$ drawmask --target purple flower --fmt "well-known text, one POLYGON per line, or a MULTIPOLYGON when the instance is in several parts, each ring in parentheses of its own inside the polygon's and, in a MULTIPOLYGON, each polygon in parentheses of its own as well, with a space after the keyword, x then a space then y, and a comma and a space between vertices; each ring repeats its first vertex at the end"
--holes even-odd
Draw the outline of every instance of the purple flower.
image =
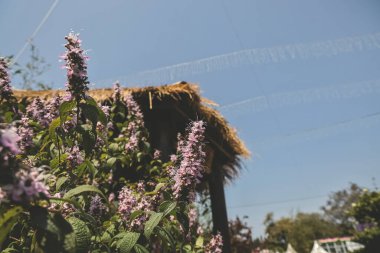
POLYGON ((102 203, 102 199, 99 195, 95 195, 97 196, 92 197, 90 204, 89 211, 90 214, 94 216, 100 217, 105 213, 107 212, 107 208, 103 202, 102 203))
POLYGON ((153 159, 157 160, 158 159, 161 157, 161 151, 156 149, 154 152, 153 157, 153 159))
POLYGON ((223 241, 222 237, 219 232, 217 235, 213 235, 213 236, 210 241, 206 246, 205 249, 205 253, 222 253, 223 241))
POLYGON ((69 162, 71 168, 73 168, 83 163, 84 159, 84 158, 78 146, 76 144, 75 147, 74 145, 69 153, 69 157, 68 155, 67 159, 69 162))
POLYGON ((30 118, 37 122, 42 126, 44 127, 48 127, 52 119, 51 114, 50 116, 50 111, 48 111, 48 106, 45 101, 43 101, 38 97, 36 97, 32 102, 32 103, 27 106, 27 113, 30 118))
POLYGON ((63 98, 59 95, 54 97, 49 100, 46 106, 46 113, 45 117, 46 121, 50 124, 52 120, 58 117, 59 115, 59 108, 62 102, 63 102, 63 98))
POLYGON ((17 182, 13 186, 11 190, 11 199, 16 202, 29 202, 37 199, 42 196, 46 197, 50 196, 48 189, 49 189, 43 182, 43 174, 39 172, 37 168, 32 168, 28 171, 24 170, 21 170, 16 173, 17 182))
POLYGON ((189 213, 188 211, 189 220, 189 224, 190 228, 195 226, 197 224, 198 214, 196 208, 190 208, 189 213))
POLYGON ((18 127, 17 131, 20 137, 19 146, 20 144, 20 150, 24 153, 30 148, 33 146, 33 137, 34 133, 32 128, 29 125, 29 118, 27 117, 22 117, 21 121, 21 125, 18 127))
POLYGON ((17 132, 16 128, 12 127, 13 128, 3 129, 5 130, 0 130, 0 152, 5 148, 9 149, 12 153, 16 155, 20 153, 21 152, 18 146, 18 141, 20 141, 20 137, 17 133, 17 132))
POLYGON ((174 166, 171 172, 175 182, 172 188, 176 199, 183 197, 191 202, 195 200, 195 187, 201 180, 203 176, 204 168, 203 166, 205 157, 205 152, 203 151, 204 143, 204 135, 205 129, 203 121, 197 121, 192 123, 188 129, 188 135, 186 140, 180 140, 178 144, 178 152, 180 156, 178 159, 179 166, 177 170, 174 166))
POLYGON ((121 93, 120 84, 121 83, 118 82, 114 83, 113 88, 113 97, 114 101, 120 101, 121 97, 121 93))
POLYGON ((126 133, 124 133, 125 135, 129 137, 128 143, 124 146, 127 152, 131 151, 135 151, 138 147, 140 141, 144 141, 146 140, 146 136, 142 135, 143 131, 141 131, 144 127, 143 115, 139 106, 133 98, 131 94, 127 94, 125 97, 125 101, 128 109, 128 113, 130 117, 130 120, 128 124, 126 133))
POLYGON ((142 231, 144 224, 148 217, 146 214, 146 212, 152 209, 151 200, 146 196, 143 193, 145 187, 142 182, 137 185, 137 193, 135 193, 130 189, 126 186, 120 191, 119 196, 119 202, 118 211, 122 216, 124 220, 128 221, 132 213, 136 211, 144 211, 144 214, 137 217, 130 221, 130 227, 142 231))
POLYGON ((118 211, 122 215, 125 220, 127 220, 132 212, 132 211, 137 204, 137 199, 134 195, 131 189, 130 189, 126 186, 124 187, 123 187, 119 194, 118 199, 119 200, 118 211))
POLYGON ((3 99, 8 101, 9 100, 12 98, 13 98, 13 93, 12 88, 10 84, 10 79, 9 77, 7 64, 5 59, 4 58, 0 58, 0 101, 3 100, 3 99))
POLYGON ((62 59, 66 61, 65 67, 67 71, 67 92, 71 94, 73 98, 74 98, 78 101, 85 98, 85 93, 89 90, 88 85, 89 83, 87 75, 87 62, 88 58, 85 53, 81 47, 81 41, 79 38, 79 34, 75 34, 71 31, 68 36, 64 37, 67 41, 66 48, 67 49, 62 57, 62 59))

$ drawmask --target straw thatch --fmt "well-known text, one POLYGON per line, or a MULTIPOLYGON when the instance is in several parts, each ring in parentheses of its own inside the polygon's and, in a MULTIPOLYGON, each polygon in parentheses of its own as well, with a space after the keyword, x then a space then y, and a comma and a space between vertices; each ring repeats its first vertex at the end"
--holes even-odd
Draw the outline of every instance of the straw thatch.
MULTIPOLYGON (((245 158, 249 156, 249 152, 242 141, 238 137, 236 131, 227 122, 218 111, 211 107, 217 105, 210 101, 200 97, 199 86, 183 82, 156 87, 132 88, 128 88, 122 89, 122 94, 131 93, 140 106, 144 114, 145 123, 150 133, 151 142, 153 147, 162 148, 162 142, 166 143, 165 149, 169 152, 175 151, 177 133, 182 133, 191 120, 203 120, 207 123, 206 132, 206 139, 209 145, 214 151, 214 156, 213 169, 221 169, 225 180, 235 178, 241 166, 241 158, 245 158)), ((34 97, 48 98, 58 94, 63 95, 64 91, 23 91, 17 90, 14 95, 19 99, 26 98, 30 99, 34 97)), ((104 101, 110 98, 113 93, 113 89, 96 89, 89 91, 89 95, 99 101, 104 101)))

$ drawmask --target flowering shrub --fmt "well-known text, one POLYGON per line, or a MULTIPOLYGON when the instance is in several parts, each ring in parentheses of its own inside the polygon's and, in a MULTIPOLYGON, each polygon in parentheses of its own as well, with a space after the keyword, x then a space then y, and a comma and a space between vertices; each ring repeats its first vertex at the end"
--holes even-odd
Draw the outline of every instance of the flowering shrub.
POLYGON ((148 141, 149 136, 144 124, 143 115, 132 94, 122 97, 119 84, 115 85, 113 96, 100 105, 88 95, 87 57, 81 47, 81 42, 77 34, 70 33, 67 37, 66 51, 63 57, 67 73, 66 96, 53 98, 47 101, 37 98, 32 101, 16 101, 12 91, 5 61, 0 59, 0 227, 0 248, 6 252, 189 252, 221 252, 222 240, 220 234, 213 237, 204 233, 197 220, 197 213, 194 205, 195 197, 195 188, 202 178, 205 153, 203 149, 205 125, 202 121, 192 122, 187 129, 187 134, 179 139, 177 152, 168 163, 160 159, 160 151, 152 149, 148 141))

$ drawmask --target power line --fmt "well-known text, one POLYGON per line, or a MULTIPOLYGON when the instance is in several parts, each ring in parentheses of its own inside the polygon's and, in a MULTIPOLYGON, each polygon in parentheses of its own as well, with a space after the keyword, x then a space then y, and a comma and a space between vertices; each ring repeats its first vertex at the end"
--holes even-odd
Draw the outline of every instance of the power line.
POLYGON ((57 5, 59 1, 60 0, 55 0, 50 7, 34 31, 31 35, 27 40, 24 45, 16 55, 14 59, 13 59, 11 63, 12 65, 16 62, 18 61, 19 57, 23 54, 27 47, 32 41, 36 36, 42 27, 48 19, 51 14, 57 5))
POLYGON ((380 48, 380 32, 357 36, 346 37, 330 40, 282 45, 272 47, 247 49, 191 61, 163 67, 151 70, 141 72, 127 76, 122 76, 117 78, 98 81, 99 86, 108 85, 116 80, 131 85, 151 85, 159 83, 166 83, 181 80, 187 75, 196 75, 215 71, 219 71, 244 65, 259 65, 273 63, 279 63, 298 59, 302 60, 311 59, 318 59, 324 57, 330 57, 350 53, 378 49, 380 48))
POLYGON ((364 126, 370 126, 371 124, 380 123, 380 111, 375 113, 369 114, 356 118, 335 123, 330 125, 308 129, 294 133, 292 133, 275 137, 261 141, 255 143, 256 145, 261 147, 273 144, 278 145, 282 142, 280 141, 295 137, 300 137, 300 136, 309 141, 313 138, 318 137, 318 134, 324 136, 330 134, 335 129, 337 133, 341 133, 343 128, 348 129, 355 126, 354 124, 360 123, 364 126), (370 122, 367 120, 372 120, 375 122, 370 122), (326 133, 327 129, 330 133, 326 133))
POLYGON ((247 204, 233 206, 227 207, 230 209, 241 208, 245 208, 261 206, 265 206, 270 205, 287 203, 292 202, 309 200, 313 199, 324 198, 330 196, 325 194, 326 195, 319 195, 308 197, 299 198, 295 198, 291 199, 274 201, 260 202, 255 203, 247 204))
POLYGON ((233 110, 237 113, 241 114, 249 112, 259 112, 270 108, 268 102, 270 100, 272 107, 282 107, 286 105, 290 105, 310 103, 320 100, 339 99, 345 99, 363 96, 370 94, 380 94, 380 78, 375 80, 370 80, 350 83, 343 85, 333 85, 325 87, 313 89, 308 89, 286 92, 273 94, 268 96, 257 96, 221 106, 218 108, 227 112, 233 110))

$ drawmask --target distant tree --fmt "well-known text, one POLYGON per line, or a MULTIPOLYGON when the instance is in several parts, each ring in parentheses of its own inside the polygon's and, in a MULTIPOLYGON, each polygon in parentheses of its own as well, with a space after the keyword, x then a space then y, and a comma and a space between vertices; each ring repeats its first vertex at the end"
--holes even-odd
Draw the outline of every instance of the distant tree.
MULTIPOLYGON (((39 80, 40 76, 44 74, 50 67, 50 64, 46 63, 45 59, 41 56, 37 47, 31 41, 29 49, 30 53, 30 57, 25 65, 21 65, 20 63, 16 62, 10 66, 13 76, 19 76, 22 80, 15 84, 23 89, 30 90, 36 89, 43 90, 49 90, 52 88, 51 85, 39 80)), ((9 61, 13 61, 13 56, 8 57, 9 61)))
POLYGON ((365 191, 353 205, 350 213, 356 222, 356 231, 354 235, 354 240, 364 245, 366 247, 359 252, 366 253, 378 253, 380 249, 380 191, 365 191))
POLYGON ((288 243, 290 243, 298 253, 309 253, 315 240, 328 237, 334 237, 340 235, 339 229, 335 224, 326 220, 319 213, 299 213, 293 218, 285 217, 275 221, 273 219, 273 213, 268 214, 264 223, 266 226, 266 236, 264 246, 269 249, 281 252, 285 251, 288 243))
MULTIPOLYGON (((248 226, 248 224, 238 217, 236 217, 236 219, 229 221, 229 227, 231 238, 231 244, 232 252, 235 253, 251 253, 254 248, 254 243, 252 237, 252 228, 248 226)), ((242 218, 245 219, 249 217, 245 216, 242 218)))
POLYGON ((352 235, 354 232, 354 221, 348 212, 354 202, 358 201, 359 198, 363 191, 364 190, 355 183, 351 183, 349 187, 345 189, 335 192, 330 195, 326 205, 321 208, 323 210, 324 216, 327 220, 338 225, 343 235, 352 235))

